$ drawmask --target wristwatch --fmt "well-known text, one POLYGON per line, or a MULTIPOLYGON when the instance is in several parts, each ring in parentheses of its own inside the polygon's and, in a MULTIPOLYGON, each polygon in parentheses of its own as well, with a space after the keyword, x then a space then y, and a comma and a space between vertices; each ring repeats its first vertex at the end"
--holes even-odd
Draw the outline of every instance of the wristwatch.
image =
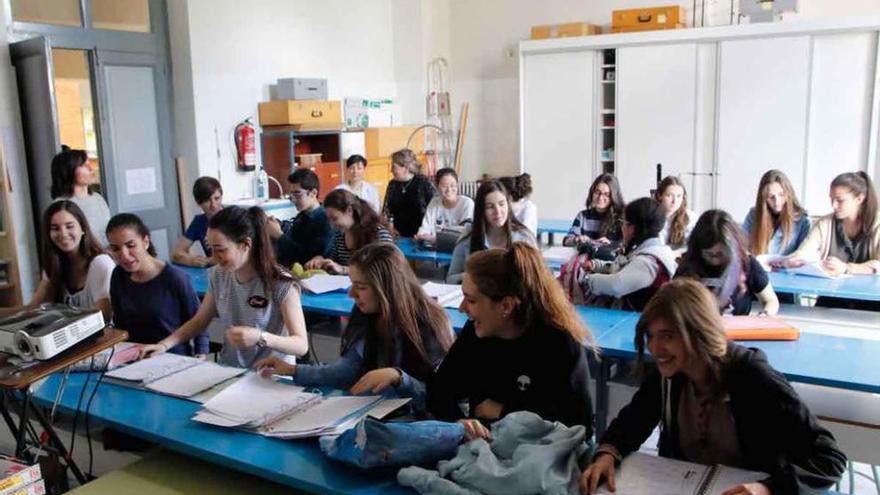
POLYGON ((261 330, 260 335, 260 337, 256 344, 257 348, 264 348, 268 346, 267 341, 265 337, 265 331, 261 330))

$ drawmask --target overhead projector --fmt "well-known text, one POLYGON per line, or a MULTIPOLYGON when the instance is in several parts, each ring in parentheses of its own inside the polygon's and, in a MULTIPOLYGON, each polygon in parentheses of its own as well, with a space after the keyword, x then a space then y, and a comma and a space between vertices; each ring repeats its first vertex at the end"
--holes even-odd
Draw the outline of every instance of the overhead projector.
POLYGON ((0 351, 18 356, 26 360, 44 360, 49 359, 69 348, 101 331, 105 326, 103 316, 100 310, 84 310, 58 304, 43 304, 37 309, 21 312, 0 320, 0 351))

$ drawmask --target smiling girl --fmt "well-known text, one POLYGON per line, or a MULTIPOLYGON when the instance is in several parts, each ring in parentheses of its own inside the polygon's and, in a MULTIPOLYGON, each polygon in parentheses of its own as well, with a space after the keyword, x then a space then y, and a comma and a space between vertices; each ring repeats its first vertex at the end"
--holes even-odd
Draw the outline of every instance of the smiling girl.
POLYGON ((251 367, 257 360, 274 354, 301 356, 308 351, 306 329, 300 298, 300 290, 292 276, 276 263, 266 228, 267 217, 260 207, 242 208, 234 206, 225 208, 211 218, 207 235, 213 257, 217 264, 210 272, 208 290, 196 314, 173 333, 154 345, 143 346, 142 355, 153 355, 164 352, 192 339, 205 330, 214 318, 218 318, 225 329, 225 338, 219 362, 227 366, 251 367))
POLYGON ((665 223, 659 235, 660 239, 678 255, 684 252, 687 246, 687 242, 698 216, 692 211, 688 209, 688 203, 687 192, 682 181, 676 176, 666 176, 657 187, 656 199, 662 207, 665 217, 665 223))
POLYGON ((563 241, 563 246, 576 246, 590 242, 601 244, 610 244, 618 242, 621 237, 621 223, 625 204, 617 178, 611 174, 605 173, 596 178, 589 189, 586 204, 586 209, 579 212, 573 222, 568 234, 563 241))
POLYGON ((603 479, 614 490, 616 465, 646 441, 656 426, 660 425, 659 456, 710 465, 719 464, 768 473, 767 477, 756 482, 722 487, 724 495, 822 493, 838 480, 846 465, 846 457, 838 448, 832 435, 820 425, 783 376, 771 367, 762 351, 728 342, 712 294, 695 280, 680 279, 664 286, 646 306, 637 324, 635 340, 639 365, 644 365, 646 348, 650 353, 657 367, 647 372, 641 385, 629 404, 623 408, 602 437, 593 462, 581 475, 581 488, 584 493, 594 493, 603 479))
POLYGON ((591 344, 592 337, 548 268, 538 250, 529 244, 517 242, 509 249, 490 249, 475 253, 468 259, 462 286, 464 298, 459 309, 468 316, 468 321, 428 387, 428 409, 439 420, 463 422, 467 438, 488 437, 489 431, 485 424, 499 419, 511 412, 525 410, 533 412, 550 421, 559 421, 569 426, 584 425, 587 439, 592 436, 593 409, 588 385, 590 380, 585 345, 591 344))
POLYGON ((364 178, 367 165, 367 159, 358 154, 352 154, 346 161, 346 181, 335 188, 350 191, 360 198, 364 200, 378 213, 380 210, 380 202, 378 192, 374 186, 364 178))
POLYGON ((350 321, 342 336, 341 357, 334 363, 327 365, 290 365, 277 358, 268 358, 257 362, 255 367, 269 373, 291 375, 297 384, 305 386, 318 386, 348 389, 354 394, 374 394, 379 393, 414 398, 416 411, 424 408, 425 381, 432 375, 452 343, 453 333, 445 310, 424 292, 400 250, 391 243, 374 243, 357 250, 351 259, 349 275, 352 283, 349 293, 355 302, 350 321))
POLYGON ((442 168, 435 174, 435 182, 440 195, 434 197, 428 205, 421 226, 414 239, 435 242, 437 231, 446 228, 459 226, 472 221, 474 210, 474 202, 471 198, 458 194, 458 176, 452 168, 442 168))
MULTIPOLYGON (((181 270, 157 258, 149 230, 138 216, 127 212, 113 216, 108 224, 107 231, 110 252, 117 264, 111 277, 110 294, 115 326, 128 332, 130 342, 155 345, 196 314, 199 306, 198 298, 186 274, 181 270)), ((209 339, 207 331, 203 331, 191 342, 184 342, 168 350, 173 353, 188 355, 204 355, 208 353, 209 339)))

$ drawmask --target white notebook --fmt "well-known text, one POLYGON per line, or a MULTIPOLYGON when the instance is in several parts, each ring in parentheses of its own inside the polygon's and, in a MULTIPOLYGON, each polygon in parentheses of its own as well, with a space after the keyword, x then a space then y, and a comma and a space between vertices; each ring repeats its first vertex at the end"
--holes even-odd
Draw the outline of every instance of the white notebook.
POLYGON ((168 353, 164 353, 157 356, 135 362, 126 366, 118 368, 106 373, 105 377, 126 381, 147 384, 186 369, 198 365, 204 361, 191 357, 168 353))
POLYGON ((145 386, 149 390, 168 395, 184 398, 190 398, 217 385, 246 372, 247 369, 224 366, 211 362, 202 362, 202 363, 154 381, 145 386))
POLYGON ((616 492, 610 492, 604 483, 598 490, 597 494, 656 495, 719 495, 729 488, 739 484, 752 482, 767 478, 767 474, 718 465, 709 466, 635 452, 626 457, 616 473, 616 492))
POLYGON ((319 394, 308 393, 301 387, 286 384, 267 377, 263 377, 258 373, 252 373, 239 380, 203 404, 203 419, 210 420, 214 416, 225 419, 231 425, 257 427, 274 421, 307 402, 319 397, 319 394))
POLYGON ((349 276, 345 275, 333 275, 317 274, 300 281, 303 287, 310 292, 316 294, 320 294, 342 290, 346 290, 352 285, 349 276))

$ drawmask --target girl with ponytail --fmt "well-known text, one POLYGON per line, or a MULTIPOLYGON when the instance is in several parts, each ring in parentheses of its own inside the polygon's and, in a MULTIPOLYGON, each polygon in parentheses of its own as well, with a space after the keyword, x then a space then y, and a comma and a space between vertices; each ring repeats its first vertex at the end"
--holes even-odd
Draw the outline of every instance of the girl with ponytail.
POLYGON ((470 318, 428 386, 428 409, 433 416, 442 420, 463 422, 468 439, 488 436, 488 430, 482 422, 496 421, 510 412, 528 410, 550 421, 559 421, 569 426, 584 425, 588 439, 592 436, 593 411, 589 388, 589 372, 585 347, 595 349, 591 335, 545 264, 539 251, 527 243, 515 242, 510 249, 487 249, 472 254, 466 263, 462 287, 464 297, 460 310, 470 318), (464 401, 468 402, 467 413, 459 404, 464 401))
POLYGON ((210 219, 207 237, 216 265, 210 272, 208 290, 195 316, 157 344, 143 347, 142 355, 154 355, 163 352, 198 335, 216 317, 226 329, 224 344, 219 360, 221 364, 240 367, 251 367, 259 359, 273 355, 288 355, 303 356, 308 350, 306 328, 300 298, 300 290, 293 277, 276 263, 266 228, 267 217, 260 207, 245 209, 233 206, 225 208, 210 219))

